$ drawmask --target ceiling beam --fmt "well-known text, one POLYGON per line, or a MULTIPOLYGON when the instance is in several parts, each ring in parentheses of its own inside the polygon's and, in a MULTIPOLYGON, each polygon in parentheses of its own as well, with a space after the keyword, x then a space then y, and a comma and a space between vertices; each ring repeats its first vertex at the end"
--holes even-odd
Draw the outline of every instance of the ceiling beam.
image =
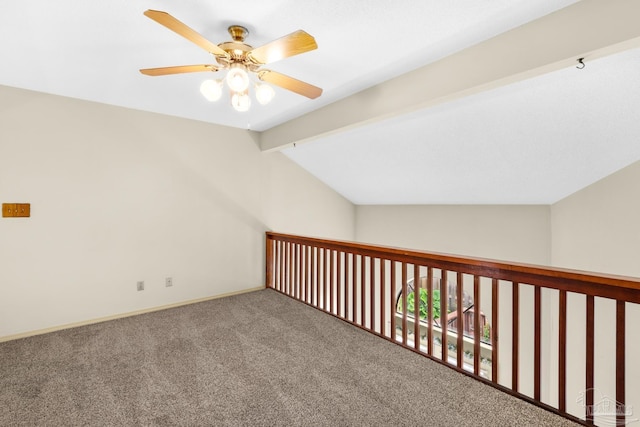
POLYGON ((577 64, 578 58, 584 57, 587 65, 590 60, 640 46, 640 26, 637 19, 640 14, 640 0, 584 0, 420 68, 367 89, 261 133, 259 143, 263 151, 277 150, 347 130, 460 98, 577 64))

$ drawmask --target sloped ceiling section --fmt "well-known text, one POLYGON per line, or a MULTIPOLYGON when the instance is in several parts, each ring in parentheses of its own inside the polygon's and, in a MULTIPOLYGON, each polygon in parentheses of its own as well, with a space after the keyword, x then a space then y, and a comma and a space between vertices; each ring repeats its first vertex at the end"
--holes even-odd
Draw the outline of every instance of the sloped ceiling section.
POLYGON ((586 63, 584 70, 575 66, 428 109, 322 138, 284 150, 285 154, 356 204, 551 204, 640 159, 640 48, 586 63))

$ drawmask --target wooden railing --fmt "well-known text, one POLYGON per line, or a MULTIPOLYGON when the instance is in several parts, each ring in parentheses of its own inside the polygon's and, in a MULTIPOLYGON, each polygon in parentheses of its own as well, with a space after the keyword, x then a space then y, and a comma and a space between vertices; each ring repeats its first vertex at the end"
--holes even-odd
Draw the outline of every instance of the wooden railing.
POLYGON ((266 286, 271 288, 504 391, 582 424, 592 425, 601 403, 594 400, 595 301, 602 298, 615 301, 615 381, 614 424, 623 425, 628 421, 625 414, 625 391, 628 383, 625 368, 625 311, 628 304, 640 304, 640 279, 472 258, 266 232, 266 286), (573 367, 582 363, 567 364, 568 326, 575 328, 573 320, 581 310, 586 321, 578 326, 584 339, 584 372, 578 375, 585 380, 580 397, 585 414, 570 414, 567 407, 568 373, 574 376, 573 367), (459 314, 470 299, 473 294, 473 333, 446 326, 450 324, 464 325, 462 319, 452 323, 449 307, 454 306, 459 314), (557 370, 557 377, 543 372, 543 340, 546 352, 557 370), (523 355, 528 352, 534 356, 528 365, 523 365, 523 355), (488 320, 486 326, 480 323, 483 316, 488 320), (528 317, 522 314, 530 311, 534 314, 528 317), (557 354, 548 351, 557 346, 557 354))

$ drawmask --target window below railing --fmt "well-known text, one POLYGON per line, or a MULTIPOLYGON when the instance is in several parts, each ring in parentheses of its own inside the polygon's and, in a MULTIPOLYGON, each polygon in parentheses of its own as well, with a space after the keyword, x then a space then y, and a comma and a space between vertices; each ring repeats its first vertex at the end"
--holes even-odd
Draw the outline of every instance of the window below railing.
POLYGON ((639 380, 628 381, 626 368, 626 339, 638 337, 626 333, 626 311, 640 308, 640 279, 601 275, 583 272, 431 253, 346 242, 309 238, 268 232, 266 236, 266 280, 267 286, 351 323, 368 331, 537 405, 584 424, 623 425, 636 419, 626 398, 627 387, 639 380), (613 322, 614 346, 611 362, 614 366, 612 392, 602 392, 595 382, 596 319, 600 322, 613 322), (585 337, 579 349, 573 344, 580 337, 585 337), (607 306, 596 314, 595 305, 607 306), (605 319, 607 310, 613 319, 605 319))

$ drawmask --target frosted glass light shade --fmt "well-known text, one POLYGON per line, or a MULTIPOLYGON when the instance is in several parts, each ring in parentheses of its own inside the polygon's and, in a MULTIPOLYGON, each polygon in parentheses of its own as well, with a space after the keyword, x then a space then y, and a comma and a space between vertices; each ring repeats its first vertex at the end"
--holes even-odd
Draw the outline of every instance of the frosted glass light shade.
POLYGON ((231 102, 232 105, 235 110, 241 112, 245 112, 249 110, 251 103, 250 97, 246 91, 242 93, 232 93, 231 102))
POLYGON ((249 77, 246 71, 244 66, 238 63, 232 65, 226 76, 226 80, 229 87, 232 91, 239 93, 246 91, 249 85, 249 77))
POLYGON ((256 84, 256 91, 255 95, 257 100, 261 105, 265 105, 269 103, 274 98, 275 94, 274 89, 270 86, 266 84, 256 84))
POLYGON ((200 90, 202 94, 208 101, 213 102, 219 100, 222 94, 222 81, 218 79, 214 80, 209 79, 202 82, 200 86, 200 90))

